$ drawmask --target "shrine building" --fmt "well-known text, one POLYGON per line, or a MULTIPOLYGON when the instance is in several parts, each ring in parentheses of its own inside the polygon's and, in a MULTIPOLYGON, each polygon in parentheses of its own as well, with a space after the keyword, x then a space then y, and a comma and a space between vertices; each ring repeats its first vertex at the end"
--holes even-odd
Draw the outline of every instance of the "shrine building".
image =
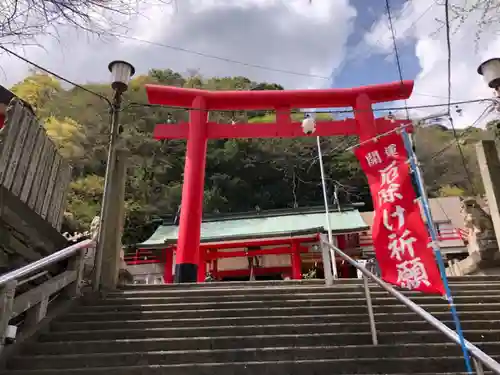
MULTIPOLYGON (((324 207, 273 210, 245 213, 219 214, 204 215, 201 226, 200 259, 198 274, 198 283, 208 279, 217 281, 291 279, 300 279, 312 269, 316 269, 316 277, 323 278, 323 266, 321 252, 319 245, 319 235, 327 232, 324 207)), ((179 227, 172 218, 164 218, 162 223, 148 240, 124 251, 128 271, 133 275, 136 283, 172 283, 174 279, 176 247, 179 227)), ((341 207, 340 210, 332 207, 329 216, 335 245, 354 257, 360 257, 359 235, 369 229, 358 210, 353 207, 341 207)), ((337 258, 337 266, 339 277, 356 277, 356 270, 337 258)))

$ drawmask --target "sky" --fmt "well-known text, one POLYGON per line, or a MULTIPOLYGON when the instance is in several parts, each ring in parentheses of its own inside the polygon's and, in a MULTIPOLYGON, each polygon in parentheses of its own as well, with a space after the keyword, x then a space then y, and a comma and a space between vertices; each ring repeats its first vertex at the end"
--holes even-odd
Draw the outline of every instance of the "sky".
MULTIPOLYGON (((179 0, 168 3, 164 0, 156 3, 142 1, 141 16, 128 19, 126 37, 100 39, 68 28, 58 29, 58 38, 43 36, 37 41, 41 47, 34 46, 15 49, 17 53, 77 83, 102 82, 109 80, 108 63, 117 59, 126 60, 134 65, 138 74, 145 74, 150 68, 171 69, 184 73, 195 70, 204 76, 246 76, 253 80, 280 83, 288 89, 303 88, 349 87, 400 80, 384 0, 270 0, 179 0)), ((438 19, 444 17, 444 8, 434 0, 390 0, 403 78, 415 80, 414 92, 407 102, 409 106, 445 103, 447 99, 447 56, 445 32, 438 19)), ((477 15, 473 14, 458 28, 452 23, 452 99, 456 101, 491 97, 492 93, 476 71, 478 65, 487 58, 495 57, 495 52, 500 50, 500 37, 494 33, 484 33, 479 44, 475 43, 475 35, 477 15)), ((29 65, 5 53, 0 55, 0 84, 10 86, 29 74, 29 65)), ((460 117, 454 110, 455 124, 459 127, 471 125, 485 109, 486 103, 462 105, 460 117)), ((445 107, 410 111, 413 118, 444 112, 445 107)), ((386 107, 403 105, 405 103, 388 103, 386 107)), ((451 0, 456 3, 469 0, 451 0)))

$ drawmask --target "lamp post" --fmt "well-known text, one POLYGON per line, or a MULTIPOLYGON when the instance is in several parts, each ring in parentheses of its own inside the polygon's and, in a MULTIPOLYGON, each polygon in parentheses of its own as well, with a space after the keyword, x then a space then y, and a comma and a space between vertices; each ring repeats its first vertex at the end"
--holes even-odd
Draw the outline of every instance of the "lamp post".
MULTIPOLYGON (((326 185, 324 169, 321 146, 320 139, 319 135, 316 138, 321 180, 323 193, 325 213, 328 237, 330 245, 334 246, 333 237, 331 226, 327 192, 326 185)), ((301 126, 303 131, 306 135, 310 135, 314 132, 316 128, 316 124, 315 120, 313 116, 315 114, 306 113, 302 122, 301 126)), ((331 266, 334 280, 337 279, 338 275, 335 256, 335 252, 330 248, 331 266)))
POLYGON ((135 74, 135 68, 129 63, 124 61, 116 60, 109 64, 108 68, 112 76, 111 86, 114 91, 113 98, 110 107, 110 132, 104 186, 104 191, 101 206, 101 211, 95 258, 95 268, 93 284, 93 290, 98 291, 100 287, 103 254, 104 250, 104 242, 103 233, 105 233, 105 227, 109 214, 109 204, 112 194, 110 182, 112 178, 116 156, 117 143, 119 134, 119 115, 121 107, 121 101, 123 93, 127 91, 130 79, 135 74))
MULTIPOLYGON (((496 97, 493 101, 494 102, 496 111, 500 113, 500 105, 499 101, 500 95, 500 58, 494 58, 487 60, 480 64, 477 71, 483 78, 490 88, 494 89, 496 97)), ((495 129, 493 129, 494 137, 497 138, 500 133, 500 125, 497 124, 495 129)))

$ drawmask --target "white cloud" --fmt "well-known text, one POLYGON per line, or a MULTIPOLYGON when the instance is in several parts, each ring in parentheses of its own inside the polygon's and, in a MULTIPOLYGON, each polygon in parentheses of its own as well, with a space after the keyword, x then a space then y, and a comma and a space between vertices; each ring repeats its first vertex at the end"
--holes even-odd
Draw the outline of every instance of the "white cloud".
MULTIPOLYGON (((308 0, 177 0, 176 5, 150 7, 144 11, 144 17, 130 21, 128 36, 161 44, 170 45, 261 66, 315 75, 328 76, 332 68, 342 61, 347 39, 352 30, 356 10, 350 6, 348 0, 314 0, 310 6, 308 0)), ((320 79, 269 71, 214 59, 132 40, 101 40, 70 29, 62 30, 58 39, 46 37, 39 40, 43 48, 27 47, 16 52, 78 83, 104 81, 108 79, 107 64, 113 59, 124 59, 134 64, 140 74, 152 68, 169 68, 182 72, 192 69, 198 69, 202 75, 215 76, 243 75, 255 80, 263 80, 280 83, 288 88, 318 86, 324 82, 320 79)), ((0 83, 8 86, 21 79, 27 74, 28 65, 14 58, 0 55, 0 83)))
MULTIPOLYGON (((421 105, 443 103, 447 101, 447 53, 445 29, 437 19, 444 19, 444 7, 436 4, 434 0, 407 1, 400 11, 394 13, 393 18, 399 45, 406 43, 415 43, 415 53, 420 65, 420 71, 415 81, 414 94, 408 102, 409 105, 421 105)), ((497 55, 500 48, 500 37, 493 32, 485 31, 482 36, 476 52, 476 39, 477 21, 481 15, 477 12, 471 12, 463 24, 458 28, 458 24, 452 24, 452 100, 456 101, 491 97, 492 93, 476 72, 477 66, 486 59, 497 55)), ((392 54, 392 41, 386 16, 373 25, 371 32, 364 36, 364 45, 369 46, 372 53, 392 54)), ((469 104, 462 106, 463 112, 462 116, 454 115, 455 124, 461 127, 471 125, 484 110, 486 104, 469 104)), ((423 110, 414 111, 415 116, 423 116, 442 111, 446 108, 434 108, 423 110)), ((463 3, 463 0, 453 0, 452 3, 463 3)))

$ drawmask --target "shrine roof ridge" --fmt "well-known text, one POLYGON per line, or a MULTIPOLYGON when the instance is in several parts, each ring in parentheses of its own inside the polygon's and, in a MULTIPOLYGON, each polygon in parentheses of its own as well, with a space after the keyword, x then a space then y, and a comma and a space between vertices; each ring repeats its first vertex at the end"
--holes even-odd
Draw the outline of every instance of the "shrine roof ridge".
MULTIPOLYGON (((300 212, 291 210, 283 211, 275 210, 273 215, 265 215, 253 213, 251 216, 241 217, 232 216, 223 220, 215 218, 208 221, 204 220, 201 225, 200 243, 220 242, 251 239, 274 238, 290 238, 295 236, 322 233, 327 230, 325 216, 324 207, 314 207, 300 212)), ((346 233, 366 231, 369 227, 356 209, 340 210, 332 209, 329 213, 330 226, 333 233, 346 233)), ((179 227, 171 222, 160 225, 148 240, 136 245, 136 247, 147 248, 153 248, 170 244, 174 244, 178 241, 179 227)))
MULTIPOLYGON (((260 218, 284 216, 289 216, 305 214, 321 213, 325 212, 325 206, 308 206, 306 207, 284 208, 237 212, 211 213, 204 213, 203 215, 202 222, 212 222, 217 221, 217 222, 243 219, 260 218)), ((360 206, 365 205, 361 202, 348 205, 343 203, 340 208, 336 205, 329 206, 329 213, 338 212, 355 211, 360 206)), ((175 225, 174 222, 177 215, 161 215, 159 219, 162 219, 162 225, 175 225)))

